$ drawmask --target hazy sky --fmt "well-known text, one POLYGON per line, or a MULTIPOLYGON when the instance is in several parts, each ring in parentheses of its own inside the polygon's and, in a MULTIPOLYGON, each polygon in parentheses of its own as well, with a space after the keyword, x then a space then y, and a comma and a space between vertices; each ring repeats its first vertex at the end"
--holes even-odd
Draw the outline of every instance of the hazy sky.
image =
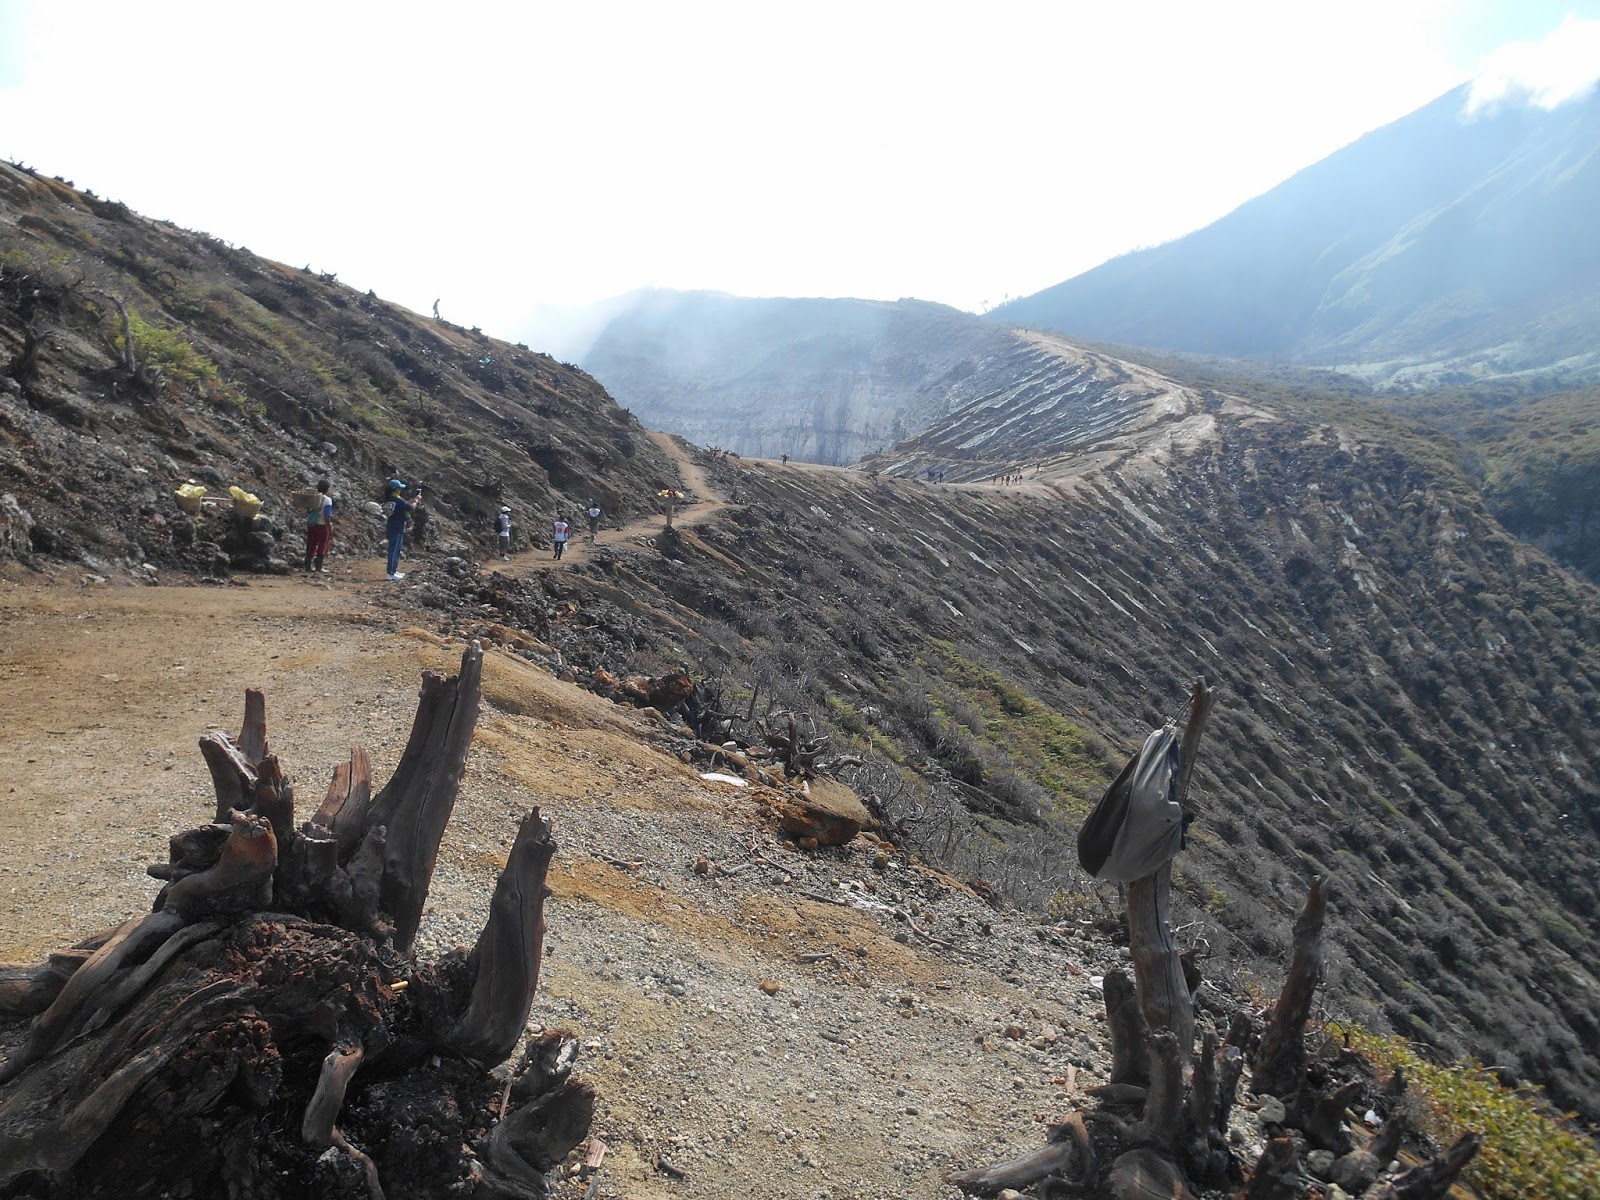
POLYGON ((717 289, 746 295, 915 296, 973 309, 1050 285, 1127 250, 1164 241, 1207 223, 1348 142, 1484 71, 1493 95, 1555 80, 1548 104, 1600 74, 1600 0, 1270 0, 873 2, 651 2, 362 3, 0 0, 0 155, 295 266, 308 264, 403 304, 507 337, 531 337, 538 306, 582 304, 642 286, 717 289))

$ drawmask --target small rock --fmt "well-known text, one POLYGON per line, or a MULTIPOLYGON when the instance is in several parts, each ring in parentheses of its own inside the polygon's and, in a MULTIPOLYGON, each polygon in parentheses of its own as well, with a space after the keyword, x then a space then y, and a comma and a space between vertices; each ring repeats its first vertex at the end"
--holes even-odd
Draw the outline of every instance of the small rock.
POLYGON ((1020 1040, 1025 1036, 1026 1032, 1022 1026, 1015 1024, 1008 1024, 1004 1031, 1006 1037, 1016 1040, 1020 1040))
POLYGON ((708 876, 711 872, 711 865, 706 858, 702 857, 696 859, 693 865, 694 873, 701 876, 708 876))
POLYGON ((1284 1104, 1276 1097, 1268 1095, 1259 1097, 1258 1117, 1263 1124, 1281 1124, 1286 1118, 1286 1110, 1284 1104))
POLYGON ((1309 1151, 1305 1156, 1305 1165, 1310 1174, 1319 1179, 1326 1180, 1335 1157, 1331 1152, 1320 1149, 1309 1151))
POLYGON ((759 985, 759 989, 764 993, 770 996, 775 995, 780 991, 780 986, 777 982, 769 980, 764 980, 759 985))

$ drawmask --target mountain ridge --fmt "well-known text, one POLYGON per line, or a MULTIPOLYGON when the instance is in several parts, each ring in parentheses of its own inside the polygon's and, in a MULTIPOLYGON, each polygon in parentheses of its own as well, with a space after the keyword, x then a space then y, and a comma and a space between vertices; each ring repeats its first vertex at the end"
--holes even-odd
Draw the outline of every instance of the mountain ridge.
POLYGON ((1161 246, 1135 251, 1032 295, 1004 303, 986 315, 995 321, 1039 327, 1081 338, 1187 352, 1337 366, 1380 384, 1413 386, 1533 372, 1569 380, 1594 378, 1600 363, 1587 336, 1600 312, 1600 239, 1584 216, 1600 197, 1600 157, 1593 152, 1600 123, 1600 90, 1548 112, 1509 103, 1465 120, 1465 86, 1338 151, 1202 229, 1161 246))

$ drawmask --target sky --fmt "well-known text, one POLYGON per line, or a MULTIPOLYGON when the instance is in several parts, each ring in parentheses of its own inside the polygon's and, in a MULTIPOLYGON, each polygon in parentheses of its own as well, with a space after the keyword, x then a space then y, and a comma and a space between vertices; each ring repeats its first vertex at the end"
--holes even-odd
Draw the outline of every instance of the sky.
POLYGON ((0 0, 0 156, 293 266, 308 265, 416 310, 537 346, 565 349, 569 310, 642 287, 719 290, 744 295, 919 297, 977 311, 1069 278, 1109 258, 1199 228, 1351 141, 1474 79, 1474 104, 1561 102, 1600 76, 1600 0, 1056 0, 815 0, 786 6, 752 0, 439 2, 331 0, 250 5, 201 0, 0 0))

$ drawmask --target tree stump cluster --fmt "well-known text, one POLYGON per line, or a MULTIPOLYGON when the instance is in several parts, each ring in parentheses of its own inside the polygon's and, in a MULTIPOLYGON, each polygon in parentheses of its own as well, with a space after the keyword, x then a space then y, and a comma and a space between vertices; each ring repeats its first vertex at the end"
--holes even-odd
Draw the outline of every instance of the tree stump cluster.
POLYGON ((165 882, 152 910, 34 965, 0 965, 0 1021, 34 1018, 25 1041, 0 1068, 0 1197, 227 1196, 233 1199, 468 1196, 492 1200, 530 1200, 547 1194, 546 1175, 587 1135, 596 1096, 572 1074, 574 1039, 553 1031, 531 1041, 514 1067, 502 1066, 522 1039, 540 971, 548 864, 556 849, 549 823, 534 808, 520 827, 476 945, 423 964, 412 953, 439 846, 455 802, 479 708, 482 652, 474 642, 453 678, 425 672, 411 735, 393 779, 374 794, 369 756, 354 748, 312 818, 296 827, 294 786, 268 747, 263 696, 248 691, 240 736, 209 732, 200 743, 217 795, 213 821, 171 837, 169 861, 148 869, 165 882))
MULTIPOLYGON (((1119 970, 1104 977, 1104 997, 1113 1053, 1109 1083, 1088 1090, 1096 1102, 1050 1125, 1046 1145, 1010 1162, 951 1175, 951 1181, 971 1195, 1105 1196, 1119 1200, 1193 1200, 1199 1192, 1227 1194, 1241 1200, 1304 1200, 1327 1195, 1329 1183, 1367 1200, 1440 1200, 1478 1149, 1478 1136, 1468 1134, 1442 1153, 1399 1171, 1388 1170, 1408 1133, 1401 1078, 1377 1088, 1356 1055, 1331 1046, 1308 1054, 1306 1028, 1321 975, 1328 879, 1316 879, 1294 927, 1293 957, 1282 993, 1266 1017, 1249 1011, 1197 1013, 1198 967, 1176 944, 1169 915, 1171 862, 1126 887, 1133 980, 1119 970), (1229 1129, 1247 1065, 1266 1143, 1257 1161, 1247 1162, 1229 1129), (1349 1109, 1380 1109, 1384 1123, 1358 1144, 1349 1109), (1220 1035, 1214 1017, 1225 1019, 1228 1033, 1220 1035)), ((1191 696, 1176 795, 1185 808, 1195 754, 1214 697, 1202 680, 1191 696)))

